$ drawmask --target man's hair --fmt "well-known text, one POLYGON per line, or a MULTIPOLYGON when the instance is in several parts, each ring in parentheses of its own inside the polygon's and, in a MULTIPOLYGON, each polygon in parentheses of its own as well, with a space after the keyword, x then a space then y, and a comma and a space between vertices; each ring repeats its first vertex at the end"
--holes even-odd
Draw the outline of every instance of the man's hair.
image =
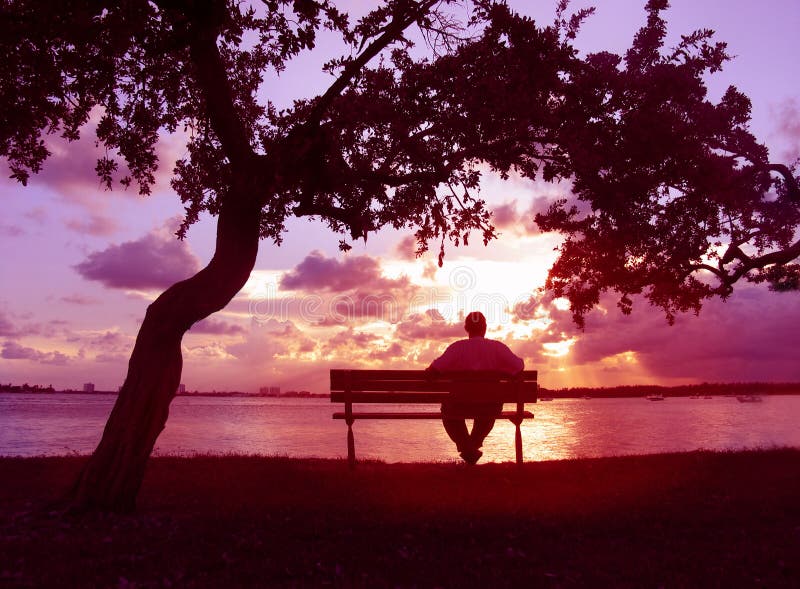
POLYGON ((471 312, 465 317, 464 327, 467 333, 471 336, 484 336, 487 329, 486 317, 480 312, 471 312))

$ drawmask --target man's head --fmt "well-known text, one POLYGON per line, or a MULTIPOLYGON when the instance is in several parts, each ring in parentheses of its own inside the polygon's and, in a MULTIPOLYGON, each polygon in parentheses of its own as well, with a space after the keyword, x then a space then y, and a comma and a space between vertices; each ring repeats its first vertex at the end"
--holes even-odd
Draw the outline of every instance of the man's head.
POLYGON ((480 312, 471 312, 465 317, 464 327, 470 338, 471 337, 482 337, 486 335, 487 325, 485 316, 480 312))

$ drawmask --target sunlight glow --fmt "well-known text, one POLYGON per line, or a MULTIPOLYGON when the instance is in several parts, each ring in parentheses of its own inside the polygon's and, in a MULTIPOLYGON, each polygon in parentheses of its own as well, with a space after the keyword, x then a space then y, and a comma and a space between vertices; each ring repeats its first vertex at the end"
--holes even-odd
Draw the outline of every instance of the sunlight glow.
POLYGON ((562 311, 566 311, 570 309, 570 304, 568 299, 562 297, 553 300, 553 305, 557 310, 562 311))
POLYGON ((275 296, 277 293, 279 284, 284 272, 275 270, 262 270, 254 269, 251 273, 249 278, 240 291, 238 295, 248 298, 270 295, 275 296))
POLYGON ((555 357, 561 357, 565 356, 569 353, 571 348, 577 340, 576 336, 568 339, 557 342, 546 342, 542 344, 544 350, 544 355, 555 357))
POLYGON ((625 351, 605 358, 601 361, 603 365, 611 367, 616 367, 632 365, 638 365, 639 363, 637 351, 625 351))

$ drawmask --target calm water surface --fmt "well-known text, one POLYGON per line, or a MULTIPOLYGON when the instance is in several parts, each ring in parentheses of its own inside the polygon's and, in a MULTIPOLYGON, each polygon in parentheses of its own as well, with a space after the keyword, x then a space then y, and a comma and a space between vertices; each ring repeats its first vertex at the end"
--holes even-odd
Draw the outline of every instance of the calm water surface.
MULTIPOLYGON (((711 449, 736 449, 781 446, 800 447, 800 396, 765 396, 762 403, 739 403, 735 397, 715 397, 711 399, 670 398, 659 403, 642 399, 561 399, 528 406, 537 416, 523 425, 524 452, 527 460, 540 460, 711 449)), ((173 401, 168 425, 156 443, 156 454, 241 453, 303 457, 340 458, 346 456, 346 425, 330 418, 335 406, 325 399, 301 399, 178 397, 173 401)), ((115 397, 108 395, 33 395, 0 393, 0 455, 20 456, 78 454, 89 454, 98 442, 115 397)), ((354 426, 357 455, 361 458, 378 458, 388 462, 434 460, 452 460, 457 456, 440 423, 433 420, 413 421, 357 421, 354 426)), ((513 424, 500 420, 484 445, 484 461, 513 461, 513 424)))

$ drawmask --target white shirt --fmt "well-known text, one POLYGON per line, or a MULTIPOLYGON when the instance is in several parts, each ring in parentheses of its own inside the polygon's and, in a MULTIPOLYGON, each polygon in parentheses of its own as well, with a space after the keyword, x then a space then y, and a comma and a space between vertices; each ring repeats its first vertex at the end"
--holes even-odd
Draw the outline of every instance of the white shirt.
POLYGON ((459 340, 451 344, 440 357, 434 360, 429 367, 442 372, 464 370, 488 370, 514 374, 524 370, 524 361, 513 353, 506 345, 498 341, 477 336, 467 339, 459 340))

